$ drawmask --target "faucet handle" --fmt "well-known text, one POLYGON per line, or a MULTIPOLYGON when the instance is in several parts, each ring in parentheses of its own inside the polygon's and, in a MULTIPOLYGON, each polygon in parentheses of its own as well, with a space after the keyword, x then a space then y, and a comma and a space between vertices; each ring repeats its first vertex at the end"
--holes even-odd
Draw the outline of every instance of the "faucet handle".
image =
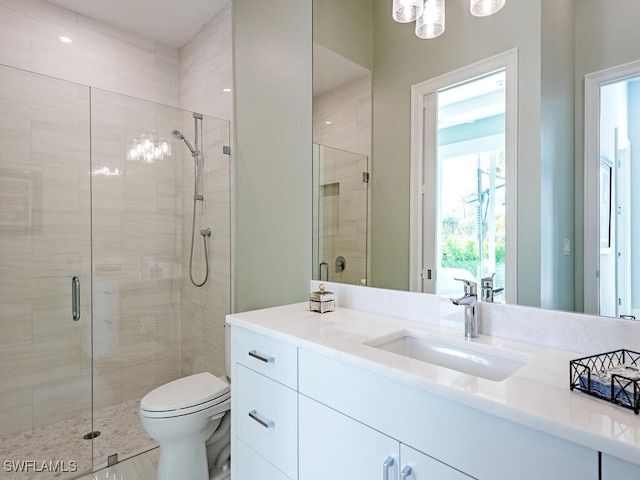
POLYGON ((470 295, 477 296, 477 283, 473 281, 459 278, 454 278, 454 280, 463 282, 464 284, 464 291, 465 295, 470 295))
POLYGON ((483 278, 481 282, 483 287, 492 287, 494 283, 496 273, 493 273, 488 276, 483 278))

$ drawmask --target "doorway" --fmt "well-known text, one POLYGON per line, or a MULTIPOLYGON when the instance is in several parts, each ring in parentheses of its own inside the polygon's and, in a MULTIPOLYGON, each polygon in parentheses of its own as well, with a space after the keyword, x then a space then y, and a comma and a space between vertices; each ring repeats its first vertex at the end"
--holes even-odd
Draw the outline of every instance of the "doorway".
POLYGON ((585 163, 585 312, 595 314, 633 319, 640 318, 640 280, 634 272, 639 272, 638 255, 634 253, 632 247, 640 238, 640 223, 637 218, 640 211, 640 194, 630 187, 640 181, 640 169, 636 167, 638 154, 632 147, 640 143, 640 136, 636 133, 640 127, 640 61, 586 76, 585 83, 585 163))

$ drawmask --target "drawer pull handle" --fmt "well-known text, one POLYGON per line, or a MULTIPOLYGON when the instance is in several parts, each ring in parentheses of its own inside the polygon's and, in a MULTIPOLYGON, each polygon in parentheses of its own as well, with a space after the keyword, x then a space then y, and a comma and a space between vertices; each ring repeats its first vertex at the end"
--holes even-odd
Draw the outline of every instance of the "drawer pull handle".
POLYGON ((389 473, 391 468, 395 463, 395 461, 393 457, 390 456, 386 458, 386 459, 383 463, 383 480, 387 480, 391 479, 389 473))
POLYGON ((263 362, 268 363, 273 363, 275 362, 275 358, 271 356, 266 356, 259 354, 256 350, 248 351, 248 355, 263 362))
POLYGON ((411 466, 407 465, 402 469, 401 474, 401 480, 406 480, 410 478, 413 474, 413 472, 411 466))
POLYGON ((268 429, 271 428, 275 428, 275 424, 273 421, 269 420, 265 420, 259 416, 256 410, 253 410, 248 413, 249 417, 250 417, 264 427, 268 429))

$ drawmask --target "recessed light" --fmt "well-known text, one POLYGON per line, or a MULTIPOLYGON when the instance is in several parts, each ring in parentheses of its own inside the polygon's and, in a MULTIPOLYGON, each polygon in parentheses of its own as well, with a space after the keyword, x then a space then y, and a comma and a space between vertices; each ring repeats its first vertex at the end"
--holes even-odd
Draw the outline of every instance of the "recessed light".
POLYGON ((231 89, 229 88, 223 88, 223 90, 222 91, 226 93, 230 93, 231 91, 231 89))
POLYGON ((61 42, 69 44, 70 43, 72 43, 72 39, 70 37, 64 36, 60 36, 59 38, 61 42))
POLYGON ((333 122, 331 121, 325 121, 324 123, 327 125, 332 125, 333 122))

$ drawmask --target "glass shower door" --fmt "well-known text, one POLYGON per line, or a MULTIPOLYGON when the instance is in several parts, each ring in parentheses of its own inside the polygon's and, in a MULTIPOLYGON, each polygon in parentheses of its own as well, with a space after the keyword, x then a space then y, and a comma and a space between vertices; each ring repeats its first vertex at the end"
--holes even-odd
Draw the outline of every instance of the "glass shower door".
POLYGON ((359 285, 367 282, 368 261, 367 255, 368 207, 368 158, 362 155, 314 143, 313 161, 313 278, 326 281, 359 285))
POLYGON ((91 380, 91 292, 90 155, 89 88, 5 67, 0 67, 0 182, 0 460, 0 478, 21 479, 73 478, 91 469, 92 440, 83 438, 92 431, 91 380))

